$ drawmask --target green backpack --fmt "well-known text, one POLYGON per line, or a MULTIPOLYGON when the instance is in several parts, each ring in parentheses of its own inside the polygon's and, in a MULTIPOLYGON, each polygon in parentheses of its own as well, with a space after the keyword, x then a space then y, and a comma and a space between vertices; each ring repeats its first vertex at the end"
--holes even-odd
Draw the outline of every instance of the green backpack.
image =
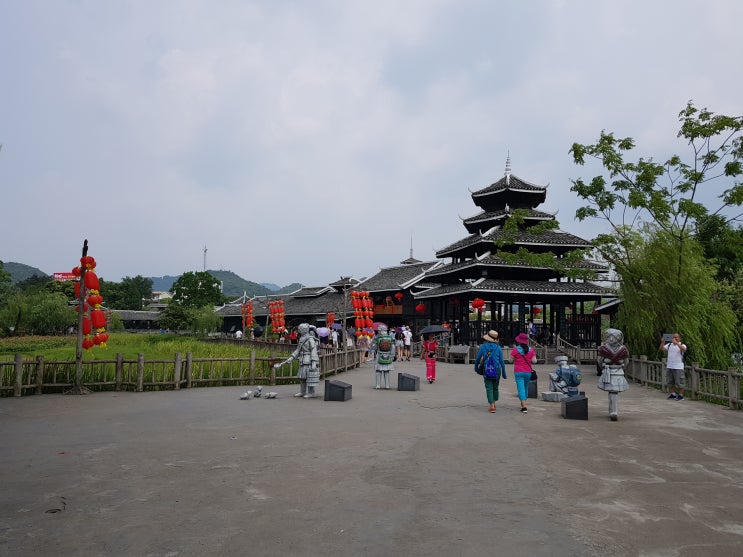
POLYGON ((394 344, 392 337, 385 335, 381 335, 377 341, 377 352, 378 354, 377 359, 378 363, 386 365, 394 362, 394 354, 393 350, 394 344))

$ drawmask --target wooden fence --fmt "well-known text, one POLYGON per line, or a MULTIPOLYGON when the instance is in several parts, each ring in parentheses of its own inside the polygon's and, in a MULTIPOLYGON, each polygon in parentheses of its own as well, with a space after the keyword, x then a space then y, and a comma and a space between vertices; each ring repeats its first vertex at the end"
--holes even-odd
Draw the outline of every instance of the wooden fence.
POLYGON ((598 348, 587 348, 570 344, 564 339, 558 335, 555 338, 555 346, 558 351, 568 356, 570 361, 574 361, 580 364, 589 363, 595 363, 598 355, 598 348))
MULTIPOLYGON (((270 348, 279 353, 275 356, 257 358, 255 349, 251 350, 250 358, 193 358, 191 354, 176 354, 172 360, 147 360, 141 353, 136 360, 127 360, 120 354, 113 360, 83 360, 83 386, 89 390, 130 390, 140 392, 147 390, 174 390, 201 386, 268 385, 295 383, 299 365, 296 361, 276 369, 272 364, 285 360, 296 346, 275 344, 270 348), (280 347, 284 347, 285 353, 280 353, 280 347)), ((47 361, 41 356, 25 360, 22 354, 16 354, 13 361, 0 361, 0 396, 20 396, 28 394, 60 393, 73 388, 76 374, 76 361, 47 361)), ((321 379, 360 366, 360 351, 355 350, 339 351, 323 351, 320 355, 320 367, 321 379)))
MULTIPOLYGON (((743 375, 739 369, 731 368, 726 371, 701 368, 696 362, 685 366, 685 375, 686 383, 685 396, 691 398, 719 404, 724 404, 733 409, 743 409, 743 398, 741 390, 743 375)), ((644 385, 666 390, 665 365, 663 361, 649 361, 646 356, 632 356, 625 369, 625 374, 627 378, 644 385)))

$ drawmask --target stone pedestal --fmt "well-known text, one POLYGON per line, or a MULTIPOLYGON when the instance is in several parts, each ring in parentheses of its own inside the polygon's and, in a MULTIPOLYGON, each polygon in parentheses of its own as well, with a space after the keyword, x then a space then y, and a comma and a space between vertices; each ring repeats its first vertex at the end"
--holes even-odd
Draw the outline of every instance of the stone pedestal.
POLYGON ((419 390, 420 382, 420 378, 417 376, 405 373, 398 373, 398 391, 415 391, 419 390))
POLYGON ((588 419, 588 398, 584 395, 565 397, 561 402, 561 416, 567 419, 586 420, 588 419))
POLYGON ((352 399, 352 385, 338 380, 325 380, 325 388, 324 401, 346 401, 352 399))

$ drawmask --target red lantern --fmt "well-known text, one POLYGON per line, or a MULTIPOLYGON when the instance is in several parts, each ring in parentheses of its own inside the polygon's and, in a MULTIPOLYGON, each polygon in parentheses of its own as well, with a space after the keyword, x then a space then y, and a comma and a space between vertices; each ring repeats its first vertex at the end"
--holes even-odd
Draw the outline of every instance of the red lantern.
POLYGON ((534 308, 533 309, 533 313, 534 315, 538 315, 541 314, 542 310, 540 309, 542 308, 536 307, 534 308))
POLYGON ((479 311, 480 310, 484 307, 485 303, 484 299, 476 298, 472 300, 471 304, 473 308, 479 311))
POLYGON ((90 335, 91 333, 91 322, 89 318, 88 317, 84 317, 83 322, 83 334, 86 335, 90 335))
POLYGON ((394 296, 399 303, 402 300, 403 296, 404 295, 400 292, 396 292, 394 296))
POLYGON ((87 301, 89 305, 95 307, 101 305, 103 301, 103 297, 98 294, 93 294, 93 295, 88 296, 87 301))
POLYGON ((426 309, 426 308, 425 304, 421 303, 417 305, 416 306, 415 308, 418 313, 421 314, 425 313, 426 309))
POLYGON ((93 340, 89 338, 85 338, 84 340, 83 338, 82 345, 83 349, 90 350, 93 346, 94 345, 94 341, 93 340))
POLYGON ((105 328, 106 324, 106 317, 104 312, 100 309, 96 309, 90 312, 90 318, 93 328, 97 330, 105 328))
POLYGON ((99 281, 97 276, 93 271, 89 271, 85 273, 84 282, 85 286, 88 290, 95 291, 100 291, 100 286, 99 281))

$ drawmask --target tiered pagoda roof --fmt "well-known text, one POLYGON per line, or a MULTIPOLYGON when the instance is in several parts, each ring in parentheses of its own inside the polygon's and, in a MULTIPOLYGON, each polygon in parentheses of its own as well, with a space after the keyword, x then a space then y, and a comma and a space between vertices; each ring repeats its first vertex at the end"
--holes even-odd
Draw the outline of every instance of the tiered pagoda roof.
POLYGON ((605 264, 587 260, 567 263, 562 270, 556 265, 530 263, 523 258, 505 257, 503 252, 514 253, 521 248, 532 254, 554 253, 556 263, 569 252, 578 249, 591 249, 592 243, 558 228, 532 227, 555 221, 556 214, 541 210, 537 207, 546 200, 547 187, 528 182, 512 174, 509 156, 504 176, 494 183, 471 193, 472 200, 480 209, 479 214, 461 220, 469 235, 437 251, 436 258, 450 258, 450 262, 441 264, 427 271, 423 280, 430 286, 416 292, 416 298, 430 298, 468 292, 478 295, 486 293, 515 295, 540 293, 549 297, 573 295, 584 298, 593 298, 608 295, 608 289, 590 283, 564 280, 565 269, 577 269, 601 274, 608 270, 605 264), (517 215, 522 224, 517 228, 505 227, 507 220, 517 215))

